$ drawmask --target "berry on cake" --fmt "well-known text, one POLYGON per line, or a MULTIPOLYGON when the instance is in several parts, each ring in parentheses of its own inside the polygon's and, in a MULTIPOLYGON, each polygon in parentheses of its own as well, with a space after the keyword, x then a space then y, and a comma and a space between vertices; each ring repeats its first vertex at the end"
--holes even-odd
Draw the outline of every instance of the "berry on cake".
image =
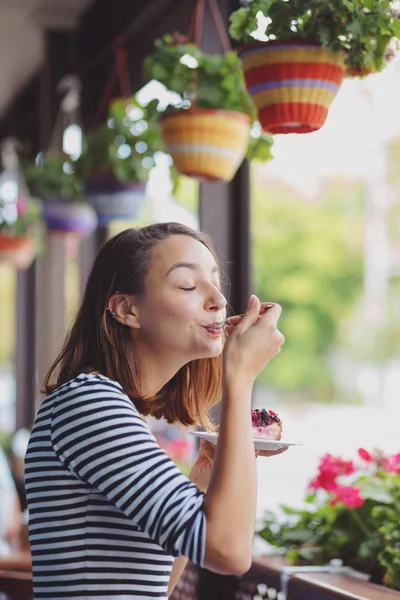
POLYGON ((257 439, 280 440, 282 433, 282 422, 278 415, 273 410, 259 409, 252 409, 251 413, 253 434, 253 438, 257 439))

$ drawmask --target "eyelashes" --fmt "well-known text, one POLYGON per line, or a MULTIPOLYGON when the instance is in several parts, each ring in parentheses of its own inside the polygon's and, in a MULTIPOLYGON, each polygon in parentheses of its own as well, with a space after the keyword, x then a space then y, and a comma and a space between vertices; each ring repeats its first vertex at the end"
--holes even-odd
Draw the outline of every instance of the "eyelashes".
POLYGON ((180 289, 184 291, 193 291, 197 288, 195 286, 193 287, 186 288, 182 287, 180 289))

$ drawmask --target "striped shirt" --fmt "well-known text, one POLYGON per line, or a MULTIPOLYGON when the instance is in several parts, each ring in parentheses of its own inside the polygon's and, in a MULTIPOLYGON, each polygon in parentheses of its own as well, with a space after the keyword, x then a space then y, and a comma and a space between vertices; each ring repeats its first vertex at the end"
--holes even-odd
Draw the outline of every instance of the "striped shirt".
POLYGON ((128 600, 166 599, 173 558, 183 554, 201 567, 204 561, 206 521, 203 507, 204 495, 179 470, 160 447, 145 422, 119 384, 101 375, 82 374, 56 389, 44 401, 36 417, 26 455, 26 488, 29 512, 29 535, 33 564, 34 600, 85 600, 93 598, 128 600))

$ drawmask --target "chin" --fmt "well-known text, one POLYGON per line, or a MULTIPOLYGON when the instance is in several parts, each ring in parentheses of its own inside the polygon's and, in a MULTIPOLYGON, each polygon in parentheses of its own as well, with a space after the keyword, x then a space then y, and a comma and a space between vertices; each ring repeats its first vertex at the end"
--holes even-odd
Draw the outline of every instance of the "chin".
POLYGON ((212 346, 208 346, 207 348, 203 348, 203 349, 196 353, 197 354, 196 359, 215 358, 219 356, 222 352, 223 348, 223 344, 222 341, 218 343, 216 343, 212 346))

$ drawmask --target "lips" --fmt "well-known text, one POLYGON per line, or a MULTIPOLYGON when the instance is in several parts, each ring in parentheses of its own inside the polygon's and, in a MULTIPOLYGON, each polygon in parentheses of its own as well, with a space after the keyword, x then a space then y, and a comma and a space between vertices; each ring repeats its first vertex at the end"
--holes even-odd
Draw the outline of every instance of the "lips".
POLYGON ((222 322, 215 322, 208 325, 204 326, 203 326, 206 330, 212 333, 217 333, 221 332, 222 328, 222 322))

